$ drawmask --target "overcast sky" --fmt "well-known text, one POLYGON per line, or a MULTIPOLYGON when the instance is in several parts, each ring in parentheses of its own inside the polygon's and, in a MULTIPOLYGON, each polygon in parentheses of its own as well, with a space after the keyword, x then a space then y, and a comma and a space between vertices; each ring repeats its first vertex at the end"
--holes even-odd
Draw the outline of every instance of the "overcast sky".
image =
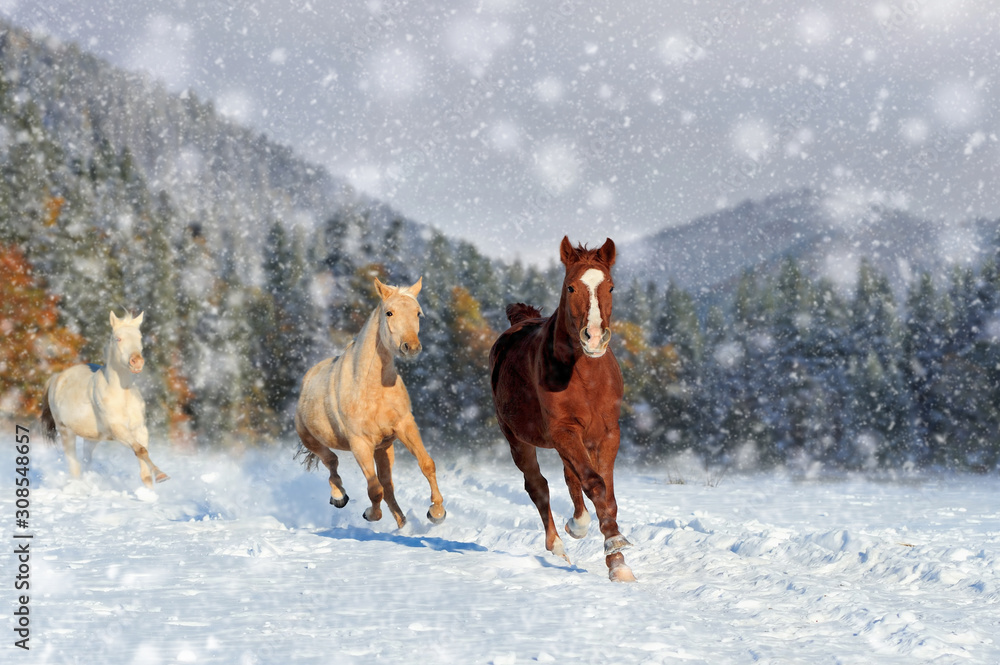
POLYGON ((803 186, 825 189, 850 211, 870 200, 908 209, 915 214, 949 220, 1000 215, 997 111, 1000 92, 1000 4, 990 0, 748 1, 492 0, 444 3, 299 0, 44 0, 0 0, 0 13, 23 26, 72 42, 125 68, 146 70, 176 92, 190 87, 228 116, 260 130, 413 218, 470 240, 491 255, 548 261, 564 234, 595 246, 608 235, 622 242, 740 201, 803 186))

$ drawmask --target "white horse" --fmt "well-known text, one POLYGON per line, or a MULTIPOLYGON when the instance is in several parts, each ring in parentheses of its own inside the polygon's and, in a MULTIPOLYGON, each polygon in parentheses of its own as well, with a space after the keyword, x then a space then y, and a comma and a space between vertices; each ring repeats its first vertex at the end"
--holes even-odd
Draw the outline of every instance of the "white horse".
POLYGON ((436 480, 435 464, 425 448, 412 413, 409 395, 395 367, 395 357, 412 358, 420 353, 419 317, 422 313, 417 297, 421 289, 421 279, 409 287, 387 286, 376 279, 375 284, 381 300, 355 339, 340 358, 329 358, 316 365, 305 375, 295 417, 295 426, 301 440, 307 469, 322 461, 330 472, 331 504, 342 509, 349 500, 338 472, 338 457, 332 450, 351 451, 366 477, 371 506, 362 513, 366 520, 376 521, 382 518, 381 504, 384 499, 399 527, 405 525, 405 518, 395 498, 392 477, 395 441, 399 440, 415 457, 431 489, 431 505, 426 516, 434 523, 442 521, 446 514, 436 480))
POLYGON ((43 398, 41 419, 44 438, 54 444, 56 432, 60 435, 71 475, 80 477, 80 465, 76 453, 76 435, 85 438, 85 460, 90 460, 97 441, 108 440, 119 441, 131 447, 139 461, 141 478, 146 487, 152 487, 153 481, 162 482, 170 478, 150 460, 148 452, 148 433, 145 423, 145 403, 135 383, 137 375, 142 371, 144 362, 140 329, 143 313, 133 318, 128 312, 122 320, 111 311, 110 320, 112 330, 106 350, 105 366, 86 364, 76 365, 52 376, 47 383, 43 398))

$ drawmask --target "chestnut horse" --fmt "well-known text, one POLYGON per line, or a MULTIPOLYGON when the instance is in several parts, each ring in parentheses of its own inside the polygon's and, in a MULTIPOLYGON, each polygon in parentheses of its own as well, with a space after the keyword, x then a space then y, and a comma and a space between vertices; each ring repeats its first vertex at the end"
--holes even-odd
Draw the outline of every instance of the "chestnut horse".
POLYGON ((342 356, 321 361, 305 374, 295 417, 295 427, 302 443, 299 453, 305 456, 304 462, 310 470, 320 460, 330 471, 331 504, 340 509, 350 501, 338 472, 338 457, 332 450, 351 451, 367 481, 370 506, 362 514, 368 521, 378 521, 382 518, 381 504, 384 499, 399 527, 405 525, 405 518, 395 498, 392 477, 394 442, 398 439, 417 458, 420 469, 430 484, 431 505, 426 516, 434 523, 442 522, 446 514, 436 480, 435 464, 425 448, 411 410, 411 402, 403 381, 396 371, 395 358, 415 358, 422 349, 418 336, 421 309, 417 299, 422 283, 421 279, 409 287, 388 286, 375 279, 380 302, 342 356))
POLYGON ((490 352, 491 383, 498 423, 509 443, 514 462, 524 475, 525 488, 540 514, 546 532, 546 549, 568 560, 550 510, 548 483, 540 472, 535 447, 555 449, 563 462, 565 478, 574 507, 574 516, 564 527, 573 538, 583 538, 591 521, 583 500, 584 492, 594 505, 605 540, 604 549, 610 578, 614 581, 636 581, 621 552, 631 544, 619 532, 613 481, 614 465, 620 442, 619 416, 623 393, 623 378, 617 361, 609 346, 613 283, 610 271, 615 261, 615 246, 611 238, 597 251, 573 246, 565 236, 559 250, 566 269, 559 306, 551 317, 541 318, 539 310, 520 303, 506 307, 511 327, 498 338, 490 352))

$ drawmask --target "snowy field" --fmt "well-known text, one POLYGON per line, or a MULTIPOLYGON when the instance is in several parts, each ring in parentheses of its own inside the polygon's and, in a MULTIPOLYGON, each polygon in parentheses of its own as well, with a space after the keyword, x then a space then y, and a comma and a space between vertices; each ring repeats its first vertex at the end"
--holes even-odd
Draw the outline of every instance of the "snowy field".
MULTIPOLYGON (((810 479, 778 474, 708 478, 699 471, 681 471, 686 484, 670 484, 677 470, 619 467, 617 482, 622 530, 635 546, 625 554, 640 583, 622 586, 608 582, 597 525, 582 541, 565 540, 573 566, 544 552, 541 524, 509 456, 480 454, 478 462, 448 460, 438 452, 439 481, 449 515, 436 527, 426 521, 429 491, 412 457, 402 449, 397 458, 397 496, 410 521, 399 531, 388 514, 374 525, 360 517, 366 502, 363 479, 353 459, 343 459, 341 470, 352 502, 342 511, 329 506, 325 472, 306 473, 287 450, 249 452, 239 460, 221 454, 183 455, 153 448, 153 458, 173 479, 151 491, 141 487, 133 454, 119 444, 100 444, 91 470, 80 480, 68 479, 60 450, 32 447, 31 652, 16 649, 9 629, 0 663, 101 663, 258 663, 624 663, 1000 663, 1000 479, 963 476, 912 477, 895 483, 858 478, 810 479)), ((554 457, 543 458, 560 527, 572 507, 554 457)), ((12 556, 2 556, 4 607, 14 606, 12 556)), ((9 543, 14 510, 10 478, 0 498, 9 543)))

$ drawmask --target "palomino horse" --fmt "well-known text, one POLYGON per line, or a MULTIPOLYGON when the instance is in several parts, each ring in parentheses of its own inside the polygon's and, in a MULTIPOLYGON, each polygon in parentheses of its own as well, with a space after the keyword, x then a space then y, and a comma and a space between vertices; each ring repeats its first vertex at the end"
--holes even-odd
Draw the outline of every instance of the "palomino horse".
POLYGON ((583 492, 593 502, 605 540, 604 548, 610 579, 617 581, 636 581, 620 550, 631 545, 619 532, 612 474, 620 440, 619 416, 623 392, 623 378, 617 362, 609 347, 613 283, 610 272, 615 260, 615 246, 611 238, 597 251, 573 246, 565 236, 559 249, 566 271, 559 306, 551 317, 541 319, 539 310, 520 303, 506 307, 511 327, 498 338, 490 352, 491 382, 498 423, 509 443, 513 460, 525 477, 525 488, 538 510, 546 532, 546 549, 568 560, 550 510, 548 483, 539 470, 535 447, 555 449, 564 464, 564 475, 574 506, 574 517, 565 524, 566 531, 576 539, 585 536, 590 520, 583 499, 583 492))
POLYGON ((406 520, 395 498, 392 479, 395 440, 399 440, 415 456, 431 490, 431 505, 426 516, 434 523, 442 522, 446 514, 436 480, 435 464, 425 449, 411 410, 410 398, 395 365, 395 357, 413 358, 420 353, 419 321, 422 311, 416 297, 421 289, 421 278, 412 286, 403 288, 384 285, 376 278, 375 285, 381 300, 356 337, 339 358, 329 358, 316 365, 305 375, 295 417, 295 426, 303 446, 299 452, 306 455, 304 462, 309 469, 322 461, 330 471, 331 504, 342 509, 349 501, 338 472, 338 458, 332 449, 352 452, 366 478, 371 506, 362 513, 366 520, 376 521, 382 518, 381 503, 383 498, 400 528, 406 520))
POLYGON ((131 447, 139 461, 141 481, 148 487, 169 478, 150 459, 148 452, 148 433, 145 423, 145 403, 135 383, 144 366, 140 328, 143 313, 134 318, 128 312, 122 320, 111 311, 110 320, 112 331, 106 350, 105 366, 81 363, 50 377, 43 397, 41 418, 44 438, 53 443, 58 430, 71 474, 79 478, 80 468, 76 453, 76 435, 86 439, 85 459, 89 460, 98 441, 115 440, 131 447))

